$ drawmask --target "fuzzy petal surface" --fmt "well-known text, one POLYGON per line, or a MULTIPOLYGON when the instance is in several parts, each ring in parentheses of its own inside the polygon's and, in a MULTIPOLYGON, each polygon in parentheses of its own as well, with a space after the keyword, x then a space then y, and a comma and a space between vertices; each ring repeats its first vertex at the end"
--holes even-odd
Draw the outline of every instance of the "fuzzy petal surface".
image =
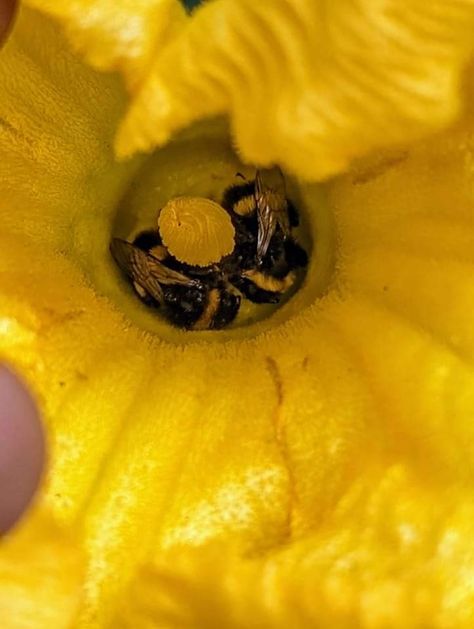
MULTIPOLYGON (((39 502, 57 526, 72 536, 77 554, 85 556, 85 569, 67 567, 68 579, 43 596, 45 618, 61 627, 70 584, 80 578, 83 593, 71 626, 79 629, 231 626, 268 627, 309 626, 416 627, 471 627, 474 619, 472 525, 474 359, 472 270, 474 245, 473 130, 472 88, 467 84, 465 116, 454 127, 427 140, 370 156, 324 187, 299 184, 307 214, 330 216, 336 236, 330 244, 320 222, 308 220, 316 249, 300 293, 273 316, 249 328, 237 328, 222 336, 176 334, 163 326, 148 330, 110 261, 108 247, 123 198, 133 190, 141 161, 116 162, 112 140, 128 103, 117 77, 93 71, 72 54, 54 22, 26 8, 0 58, 0 356, 24 375, 39 401, 50 446, 49 469, 39 502), (325 247, 334 249, 334 269, 323 295, 317 290, 320 256, 325 247)), ((451 87, 465 57, 466 3, 442 3, 464 18, 452 38, 446 37, 446 71, 450 79, 426 110, 407 108, 420 124, 445 124, 458 109, 451 87), (433 102, 447 105, 441 116, 431 118, 433 102)), ((21 527, 10 534, 22 557, 69 557, 49 542, 42 525, 26 518, 32 534, 21 547, 21 527)), ((31 572, 11 567, 8 540, 0 542, 0 598, 16 582, 28 600, 36 601, 31 572)), ((182 137, 165 153, 192 165, 192 157, 211 168, 216 136, 187 152, 182 137)), ((197 12, 168 50, 179 50, 195 19, 209 20, 221 6, 224 26, 231 6, 218 0, 197 12)), ((150 195, 174 181, 159 150, 154 157, 160 165, 150 195)), ((439 9, 442 19, 417 23, 421 32, 442 32, 448 15, 439 9)), ((308 174, 323 174, 319 158, 304 154, 308 174)), ((288 151, 286 159, 293 172, 302 172, 299 160, 288 151)), ((439 71, 438 46, 433 45, 434 75, 439 71)), ((424 75, 427 52, 420 53, 420 73, 424 75)), ((249 10, 247 2, 235 2, 235 10, 249 10)), ((48 576, 54 580, 56 566, 47 565, 48 576)), ((188 55, 189 64, 198 63, 199 54, 188 55)), ((287 4, 275 2, 268 15, 287 4)), ((349 119, 354 113, 346 102, 344 113, 349 119)), ((368 134, 365 149, 375 148, 368 134)))
POLYGON ((176 131, 202 118, 224 114, 229 115, 237 148, 245 161, 266 165, 278 163, 306 180, 322 179, 343 171, 356 158, 381 148, 396 146, 422 137, 450 124, 461 111, 460 88, 465 68, 473 50, 474 0, 412 0, 408 2, 371 0, 277 0, 258 2, 251 0, 216 0, 205 4, 186 19, 179 0, 131 1, 81 0, 65 3, 58 0, 28 0, 30 4, 60 19, 85 57, 101 68, 121 68, 131 89, 130 106, 117 134, 116 147, 119 156, 127 156, 165 144, 176 131))

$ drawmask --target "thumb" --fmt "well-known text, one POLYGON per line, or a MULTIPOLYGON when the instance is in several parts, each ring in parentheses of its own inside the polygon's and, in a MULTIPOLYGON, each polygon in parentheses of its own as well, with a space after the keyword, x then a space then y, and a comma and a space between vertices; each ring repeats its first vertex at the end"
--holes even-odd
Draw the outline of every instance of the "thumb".
POLYGON ((45 456, 44 437, 36 407, 30 395, 24 386, 15 375, 4 366, 0 366, 0 533, 6 532, 20 517, 30 502, 39 484, 45 456))
POLYGON ((0 46, 6 38, 9 31, 16 11, 17 5, 17 0, 0 0, 0 46))

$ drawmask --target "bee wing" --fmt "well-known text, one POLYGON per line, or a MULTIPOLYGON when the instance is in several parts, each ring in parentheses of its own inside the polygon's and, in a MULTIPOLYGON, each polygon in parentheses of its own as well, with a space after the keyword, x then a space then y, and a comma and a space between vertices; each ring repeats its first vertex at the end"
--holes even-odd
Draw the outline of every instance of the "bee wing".
POLYGON ((118 265, 132 280, 136 282, 153 297, 158 301, 162 301, 163 297, 162 289, 160 285, 173 285, 200 286, 200 281, 189 278, 185 275, 169 268, 152 255, 145 252, 128 242, 121 239, 114 238, 110 246, 111 253, 118 265))
POLYGON ((257 248, 257 257, 261 259, 266 253, 272 237, 275 232, 278 223, 286 237, 290 234, 290 225, 288 213, 288 203, 286 197, 285 185, 283 176, 279 168, 274 168, 266 171, 260 170, 257 171, 255 183, 255 197, 257 208, 258 225, 257 248))
POLYGON ((179 272, 169 268, 151 255, 147 255, 149 272, 151 276, 157 280, 160 284, 169 285, 199 286, 202 284, 198 281, 200 280, 192 279, 179 272))
POLYGON ((258 223, 257 246, 257 258, 261 259, 266 255, 271 239, 275 232, 277 223, 276 218, 271 210, 271 209, 264 199, 259 200, 257 196, 257 211, 258 223))
POLYGON ((149 257, 144 251, 122 239, 114 238, 111 243, 110 248, 111 253, 115 261, 122 271, 134 282, 140 286, 152 297, 160 303, 163 301, 163 293, 161 287, 156 278, 154 278, 150 271, 149 257))

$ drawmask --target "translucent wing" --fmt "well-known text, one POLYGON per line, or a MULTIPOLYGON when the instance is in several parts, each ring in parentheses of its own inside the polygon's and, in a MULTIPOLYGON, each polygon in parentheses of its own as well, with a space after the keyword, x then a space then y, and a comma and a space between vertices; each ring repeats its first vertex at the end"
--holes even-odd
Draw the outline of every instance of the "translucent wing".
POLYGON ((140 249, 121 239, 113 239, 110 248, 111 253, 115 261, 119 267, 133 282, 137 284, 159 303, 163 302, 163 293, 159 283, 150 273, 149 268, 148 255, 140 249))
POLYGON ((161 284, 166 285, 170 285, 175 284, 189 286, 197 286, 199 282, 189 278, 182 274, 167 267, 154 257, 146 253, 137 247, 122 239, 114 238, 110 246, 110 250, 113 257, 120 269, 134 282, 140 286, 152 297, 159 302, 163 302, 163 295, 161 284))
POLYGON ((255 196, 257 209, 258 225, 257 248, 257 258, 262 259, 265 255, 268 249, 271 239, 275 232, 278 224, 286 237, 290 234, 290 225, 288 213, 288 203, 286 197, 285 185, 283 175, 278 167, 267 170, 258 170, 256 175, 255 186, 255 196))

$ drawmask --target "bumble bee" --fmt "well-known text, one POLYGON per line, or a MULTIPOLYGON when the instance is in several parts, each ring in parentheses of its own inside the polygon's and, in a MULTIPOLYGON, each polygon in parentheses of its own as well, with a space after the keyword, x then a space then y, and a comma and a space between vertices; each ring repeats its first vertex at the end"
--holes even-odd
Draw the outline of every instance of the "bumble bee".
POLYGON ((215 270, 196 267, 187 268, 172 257, 162 243, 159 232, 150 230, 139 234, 132 243, 117 238, 113 239, 110 248, 112 256, 120 268, 129 278, 136 293, 147 306, 163 308, 166 318, 177 327, 196 330, 217 329, 227 326, 235 317, 240 307, 240 296, 228 290, 215 270))
POLYGON ((278 303, 282 295, 288 291, 296 280, 295 269, 307 266, 308 258, 306 251, 295 241, 291 234, 291 229, 299 224, 299 218, 296 209, 286 195, 282 173, 278 168, 267 171, 257 170, 255 180, 232 186, 225 191, 221 205, 231 214, 236 232, 236 242, 233 254, 226 259, 223 265, 229 277, 229 281, 247 298, 256 303, 278 303))

